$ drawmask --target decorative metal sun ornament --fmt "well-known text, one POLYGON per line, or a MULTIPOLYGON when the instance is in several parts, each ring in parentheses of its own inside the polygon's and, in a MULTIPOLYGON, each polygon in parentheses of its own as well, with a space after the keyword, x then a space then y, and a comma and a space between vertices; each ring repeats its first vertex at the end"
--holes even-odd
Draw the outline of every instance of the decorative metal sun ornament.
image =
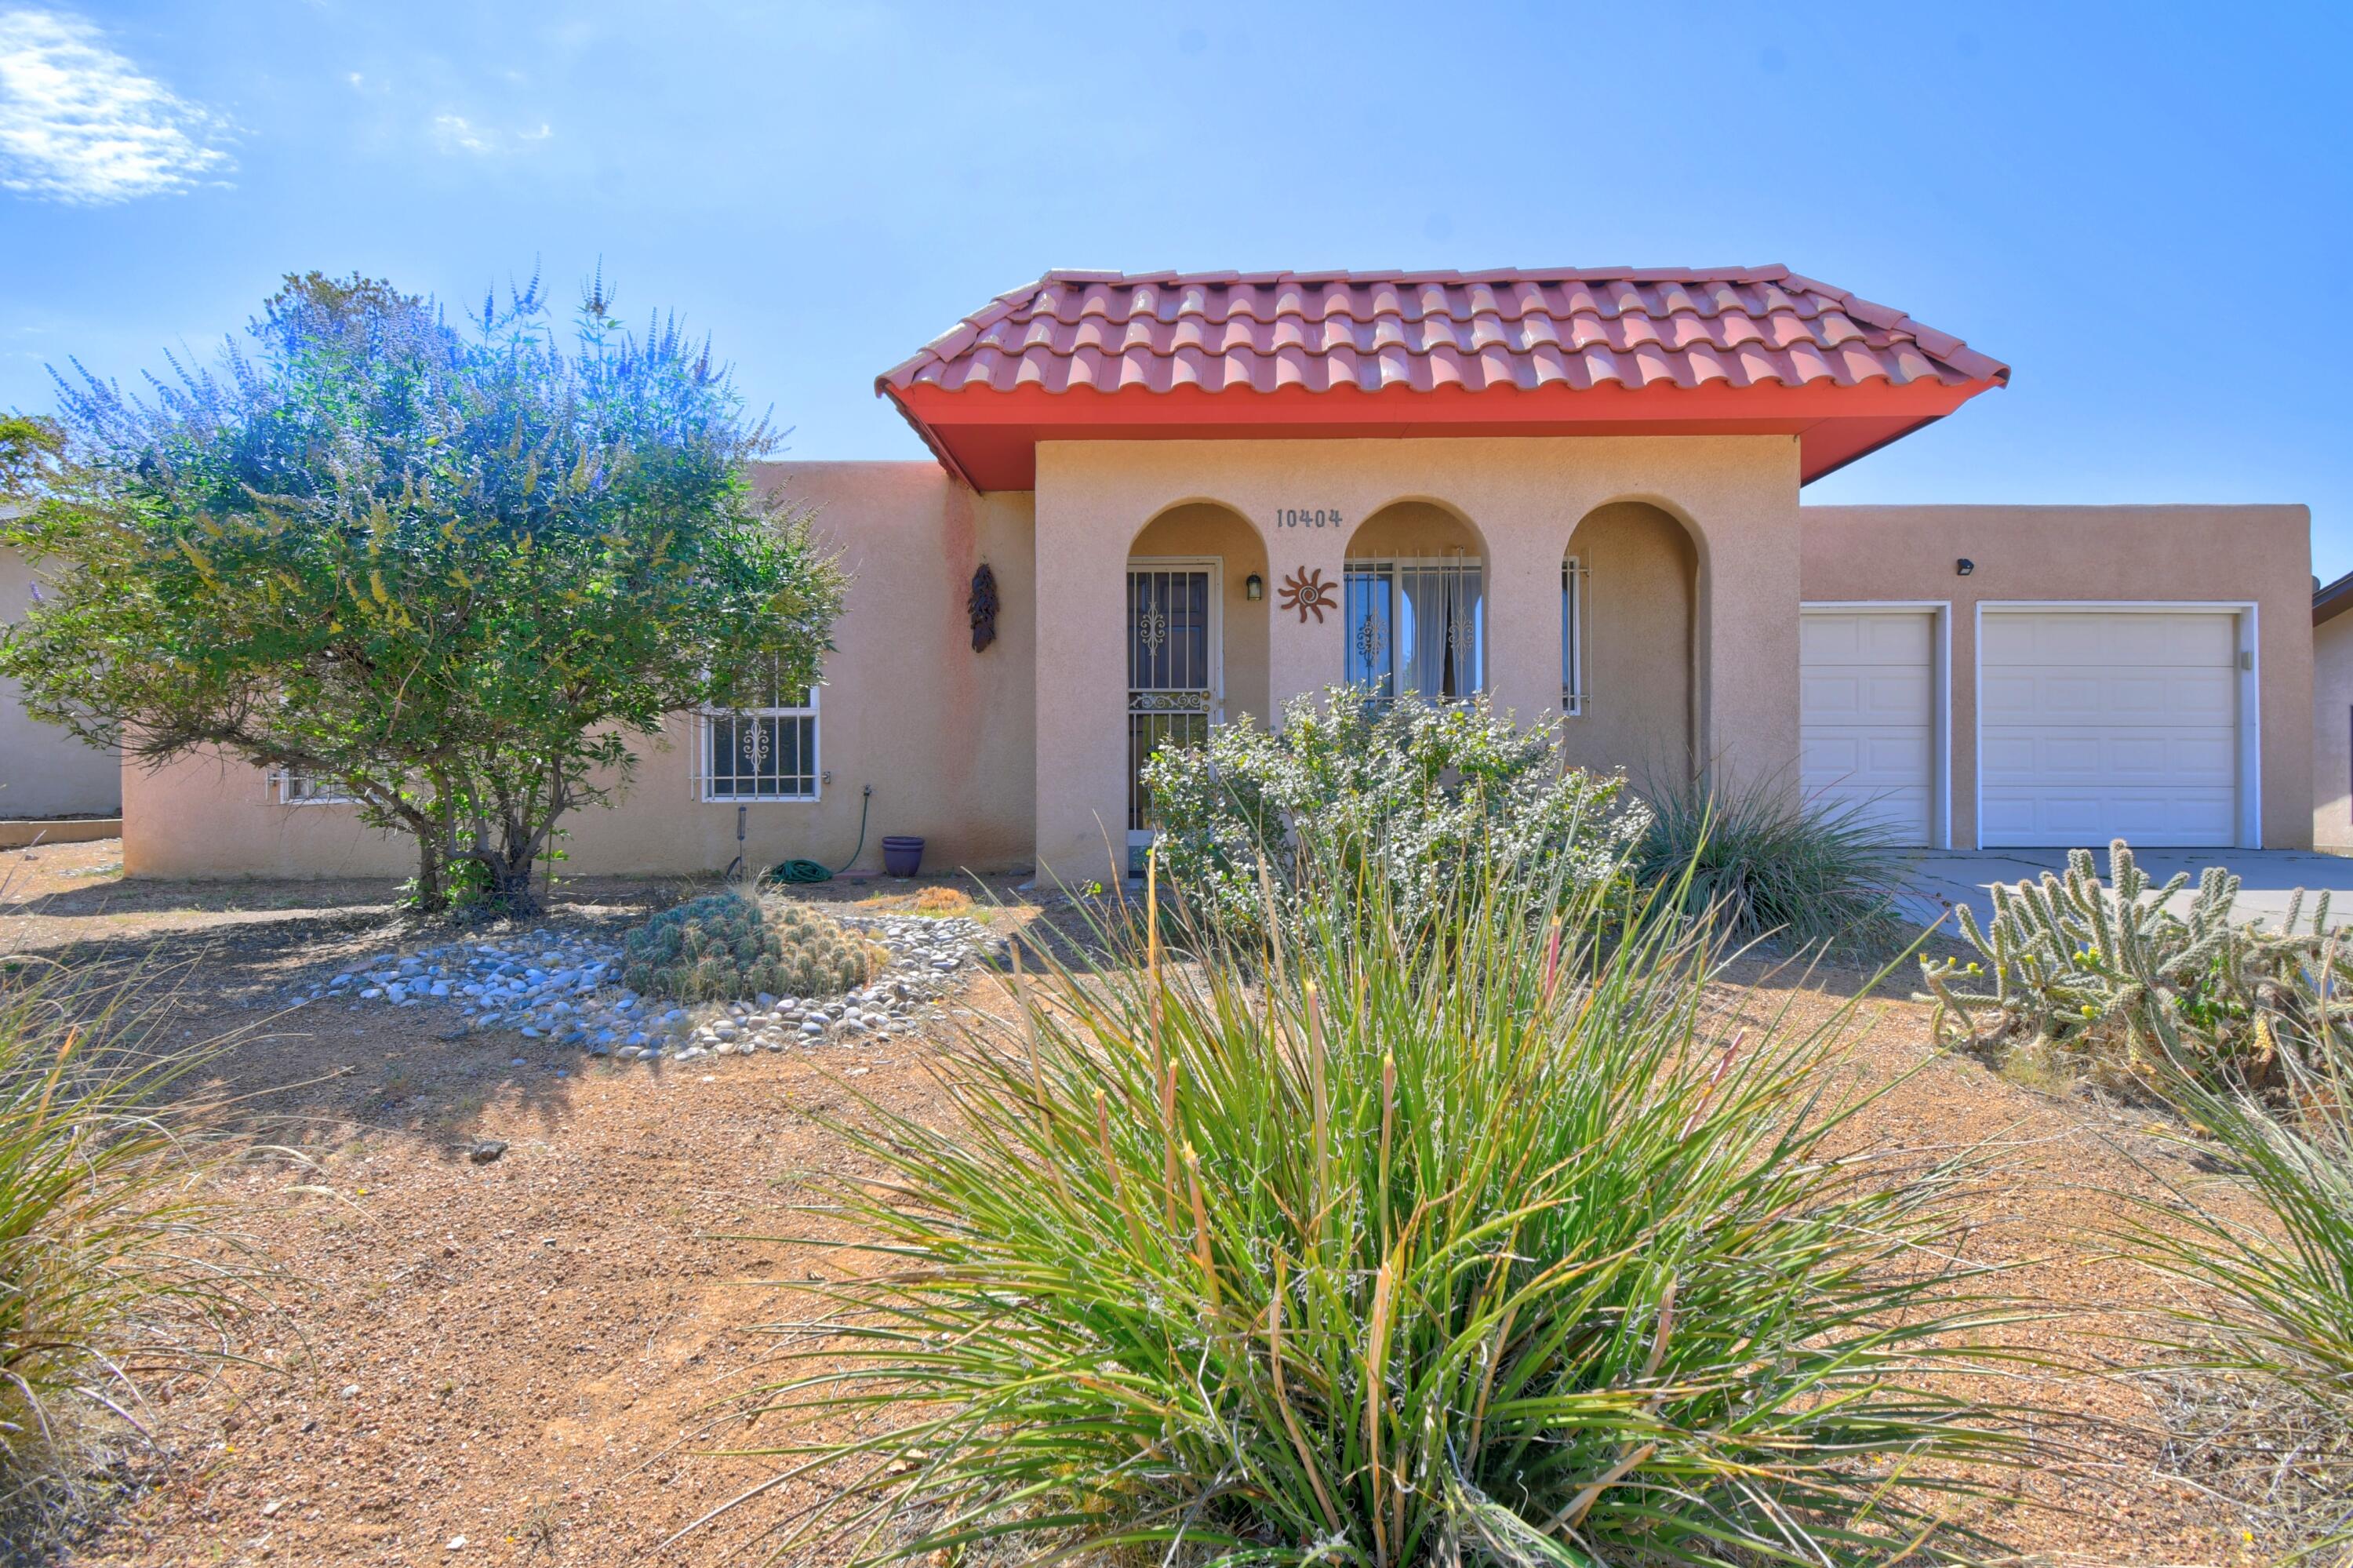
POLYGON ((1301 623, 1305 622, 1311 610, 1319 624, 1323 622, 1325 611, 1337 608, 1334 596, 1336 585, 1324 581, 1319 568, 1303 568, 1287 575, 1281 586, 1281 609, 1297 610, 1301 623))

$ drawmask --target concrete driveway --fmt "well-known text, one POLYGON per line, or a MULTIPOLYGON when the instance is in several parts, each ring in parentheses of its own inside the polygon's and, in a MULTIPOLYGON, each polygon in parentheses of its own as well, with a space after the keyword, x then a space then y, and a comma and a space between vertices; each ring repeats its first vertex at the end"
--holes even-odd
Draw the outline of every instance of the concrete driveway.
MULTIPOLYGON (((2193 887, 2203 867, 2220 863, 2242 878, 2236 907, 2241 917, 2274 921, 2282 916, 2295 889, 2307 890, 2303 916, 2308 920, 2314 907, 2312 894, 2331 890, 2331 925, 2353 924, 2353 858, 2302 851, 2185 850, 2135 850, 2137 863, 2160 886, 2177 872, 2189 871, 2193 887)), ((1981 923, 1991 917, 1990 884, 2038 879, 2046 871, 2064 871, 2065 850, 2012 849, 1968 852, 1930 852, 1924 855, 1899 902, 1907 916, 1926 925, 1943 917, 1955 905, 1968 904, 1981 923)), ((2095 849, 2095 863, 2105 876, 2107 851, 2095 849)), ((1945 933, 1957 936, 1957 927, 1947 921, 1945 933)), ((2177 902, 2188 899, 2187 888, 2177 902)))

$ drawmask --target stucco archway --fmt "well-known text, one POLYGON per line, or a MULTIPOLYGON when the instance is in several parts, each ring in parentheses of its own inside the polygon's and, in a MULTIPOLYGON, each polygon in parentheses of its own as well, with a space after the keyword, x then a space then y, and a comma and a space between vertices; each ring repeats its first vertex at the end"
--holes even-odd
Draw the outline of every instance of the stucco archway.
POLYGON ((1411 690, 1434 698, 1465 697, 1488 688, 1491 679, 1487 589, 1490 567, 1485 543, 1474 524, 1451 509, 1426 500, 1400 500, 1369 513, 1349 536, 1344 551, 1343 665, 1345 680, 1390 695, 1411 690))
POLYGON ((1597 507, 1579 519, 1563 556, 1562 626, 1564 746, 1570 762, 1597 769, 1624 768, 1636 779, 1680 783, 1694 772, 1704 709, 1699 546, 1685 524, 1662 507, 1641 501, 1616 501, 1597 507))
POLYGON ((1232 723, 1246 715, 1264 724, 1269 718, 1267 580, 1268 555, 1263 538, 1247 517, 1220 503, 1198 501, 1176 504, 1158 514, 1138 531, 1129 546, 1129 562, 1193 560, 1214 562, 1219 567, 1222 718, 1232 723), (1249 598, 1250 578, 1257 577, 1261 598, 1249 598))

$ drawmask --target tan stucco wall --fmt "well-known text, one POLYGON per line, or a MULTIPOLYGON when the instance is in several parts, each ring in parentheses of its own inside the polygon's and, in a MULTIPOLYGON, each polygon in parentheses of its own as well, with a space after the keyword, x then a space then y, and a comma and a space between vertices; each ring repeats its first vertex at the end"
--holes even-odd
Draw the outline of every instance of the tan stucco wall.
POLYGON ((1602 506, 1578 523, 1568 545, 1585 570, 1587 694, 1583 713, 1564 719, 1564 748, 1571 762, 1600 770, 1624 768, 1636 782, 1680 783, 1691 774, 1695 690, 1693 675, 1696 557, 1691 539, 1678 522, 1657 508, 1637 503, 1602 506))
POLYGON ((1343 550, 1345 559, 1392 557, 1445 558, 1459 556, 1468 559, 1483 556, 1483 540, 1459 517, 1439 506, 1426 502, 1400 502, 1367 517, 1349 533, 1343 550))
MULTIPOLYGON (((75 815, 112 815, 121 806, 120 766, 114 754, 86 746, 58 727, 37 721, 24 710, 16 683, 0 678, 0 819, 22 819, 75 815)), ((37 573, 15 549, 0 547, 0 620, 16 620, 29 604, 37 573)))
MULTIPOLYGON (((798 854, 838 864, 856 842, 860 786, 875 786, 862 867, 876 865, 882 833, 924 834, 930 869, 1044 867, 1071 880, 1104 875, 1124 846, 1126 757, 1123 571, 1131 554, 1212 555, 1223 558, 1227 712, 1264 714, 1340 677, 1345 625, 1281 610, 1280 582, 1311 569, 1337 591, 1349 551, 1419 554, 1470 538, 1488 564, 1489 685, 1501 706, 1544 718, 1559 711, 1559 562, 1573 546, 1590 569, 1589 717, 1567 723, 1577 760, 1641 772, 1693 757, 1739 776, 1795 780, 1798 743, 1798 623, 1802 600, 1934 600, 1950 603, 1953 841, 1974 843, 1974 609, 1980 599, 2251 601, 2261 621, 2263 837, 2275 846, 2311 842, 2316 774, 2306 511, 2300 507, 1799 507, 1794 440, 1778 437, 1043 443, 1037 493, 973 496, 930 462, 776 464, 762 476, 812 505, 854 575, 821 706, 822 800, 750 805, 746 850, 754 864, 798 854), (977 656, 969 648, 965 596, 981 560, 995 567, 1002 602, 997 644, 977 656), (1325 527, 1278 525, 1286 508, 1340 519, 1325 527), (1243 597, 1250 571, 1266 578, 1264 600, 1243 597)), ((259 774, 207 758, 123 775, 127 869, 139 875, 404 874, 406 847, 359 831, 346 807, 276 805, 259 774)), ((625 803, 573 820, 568 872, 716 871, 734 857, 736 806, 694 800, 689 720, 678 720, 670 749, 649 749, 625 803)), ((2342 684, 2323 687, 2342 732, 2353 722, 2353 647, 2342 684)), ((2331 753, 2339 785, 2353 763, 2331 753)))
POLYGON ((2261 828, 2264 847, 2306 847, 2312 841, 2314 763, 2308 509, 2300 505, 2021 506, 1805 506, 1801 510, 1805 601, 1925 600, 1949 601, 1952 826, 1956 846, 1975 845, 1976 608, 1984 601, 2110 601, 2248 602, 2256 607, 2260 715, 2261 828), (1961 557, 1976 563, 1970 577, 1956 575, 1961 557))
POLYGON ((2340 614, 2313 629, 2314 738, 2313 841, 2315 847, 2353 853, 2353 614, 2340 614))
MULTIPOLYGON (((857 842, 861 786, 874 786, 861 869, 879 865, 883 833, 926 836, 926 871, 1015 869, 1030 862, 1033 747, 1031 695, 1035 618, 1029 496, 973 496, 928 462, 764 464, 761 480, 817 508, 818 533, 840 547, 852 578, 821 699, 819 763, 830 775, 817 802, 756 802, 746 807, 746 849, 754 864, 801 855, 839 866, 857 842), (994 568, 1001 603, 996 644, 974 653, 965 607, 971 574, 984 559, 994 568)), ((405 842, 365 832, 343 806, 278 806, 258 771, 201 757, 156 772, 124 768, 126 871, 149 875, 402 874, 411 863, 405 842)), ((572 817, 567 873, 655 873, 723 869, 736 854, 734 803, 700 803, 693 785, 691 718, 672 722, 668 749, 646 749, 628 797, 616 808, 572 817)))
POLYGON ((1489 684, 1500 706, 1529 717, 1557 713, 1560 687, 1559 562, 1579 521, 1608 503, 1640 500, 1660 506, 1686 526, 1694 546, 1703 733, 1709 755, 1732 772, 1794 779, 1797 747, 1798 519, 1796 441, 1788 436, 1040 443, 1036 497, 1039 601, 1053 608, 1039 630, 1038 731, 1038 856, 1042 868, 1069 880, 1101 877, 1119 864, 1125 832, 1122 603, 1114 584, 1137 530, 1169 507, 1206 502, 1229 507, 1258 530, 1271 565, 1266 612, 1271 700, 1317 691, 1340 677, 1345 630, 1337 614, 1305 620, 1278 609, 1278 584, 1295 572, 1316 570, 1336 591, 1357 524, 1399 502, 1420 503, 1464 519, 1483 545, 1488 569, 1489 684), (1279 511, 1337 514, 1336 526, 1280 526, 1279 511))

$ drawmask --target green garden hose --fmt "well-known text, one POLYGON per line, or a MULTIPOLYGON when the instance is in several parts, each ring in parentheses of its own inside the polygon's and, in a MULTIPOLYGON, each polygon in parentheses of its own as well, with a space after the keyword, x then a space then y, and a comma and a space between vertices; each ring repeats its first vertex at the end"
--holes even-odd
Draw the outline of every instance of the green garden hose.
MULTIPOLYGON (((779 862, 769 872, 770 879, 787 885, 813 885, 830 881, 837 873, 818 862, 804 858, 792 858, 779 862)), ((862 852, 872 790, 869 783, 863 788, 858 846, 840 870, 849 871, 862 852)))

